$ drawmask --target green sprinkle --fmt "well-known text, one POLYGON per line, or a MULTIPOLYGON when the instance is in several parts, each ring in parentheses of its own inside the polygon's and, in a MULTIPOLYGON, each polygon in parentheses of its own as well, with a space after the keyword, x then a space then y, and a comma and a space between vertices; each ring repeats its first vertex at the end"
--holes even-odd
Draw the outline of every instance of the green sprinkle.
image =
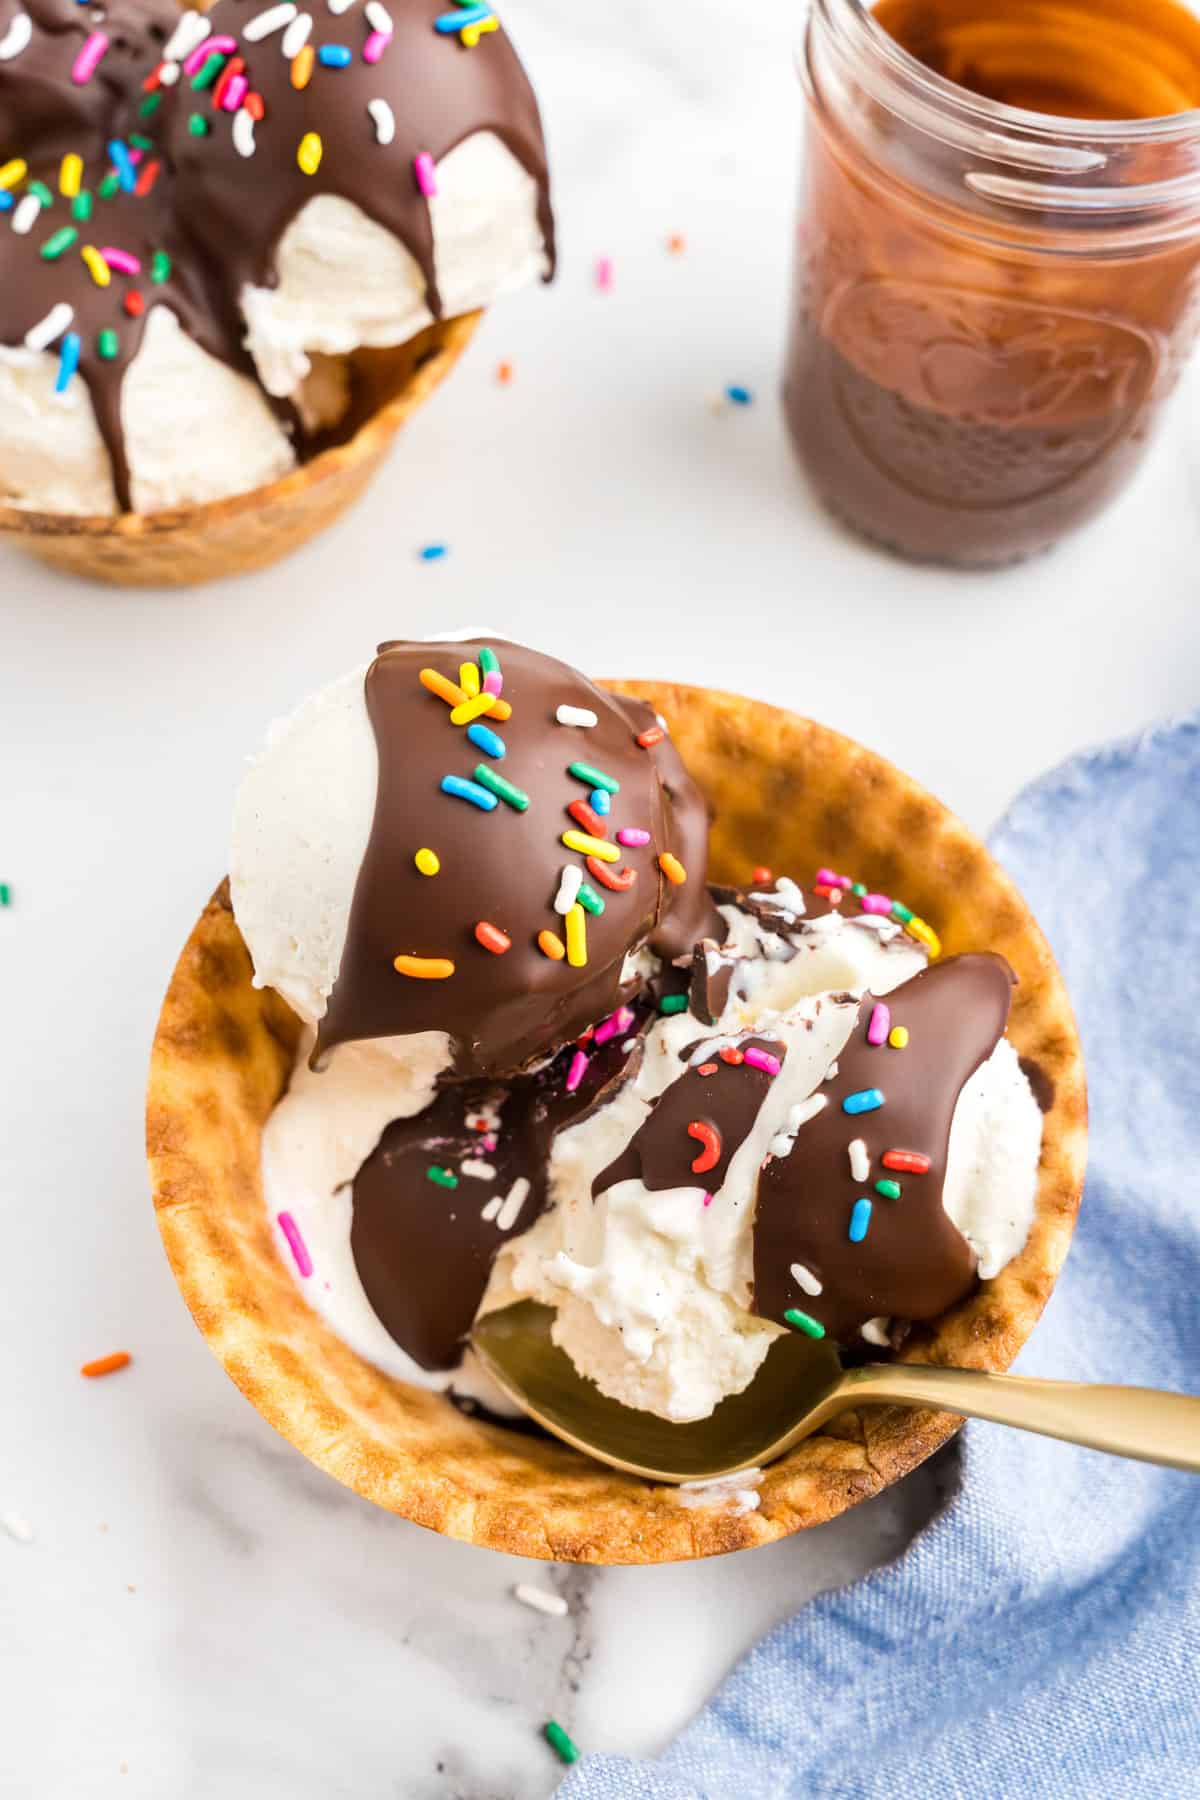
POLYGON ((72 200, 72 215, 75 220, 85 222, 91 219, 94 205, 93 196, 89 190, 83 189, 72 200))
POLYGON ((27 191, 37 197, 44 208, 50 208, 54 201, 54 195, 46 184, 39 180, 32 180, 27 185, 27 191))
POLYGON ((153 141, 144 135, 136 134, 129 134, 129 144, 145 152, 151 152, 155 147, 153 141))
POLYGON ((43 259, 49 261, 57 260, 77 241, 79 234, 73 227, 65 226, 56 231, 41 247, 40 254, 43 259))
POLYGON ((120 183, 120 178, 115 172, 111 172, 104 177, 99 186, 98 192, 101 199, 110 199, 119 191, 120 183))
POLYGON ((864 883, 852 883, 850 890, 852 894, 858 897, 864 897, 869 891, 864 883))
POLYGON ((898 1182, 888 1179, 879 1179, 874 1184, 875 1191, 887 1199, 898 1200, 901 1196, 901 1187, 898 1182))
POLYGON ((198 113, 192 113, 188 120, 188 132, 195 137, 203 137, 209 134, 211 128, 208 120, 202 115, 198 113))
POLYGON ((427 1179, 434 1184, 446 1189, 455 1189, 459 1185, 458 1178, 451 1170, 434 1165, 430 1165, 426 1172, 427 1179))
POLYGON ((519 812, 527 810, 530 804, 529 795, 485 764, 480 763, 473 772, 473 779, 519 812))
POLYGON ((913 912, 900 902, 894 901, 891 910, 892 918, 906 924, 914 917, 913 912))
POLYGON ((555 1720, 549 1720, 543 1728, 544 1736, 561 1760, 569 1765, 580 1761, 581 1752, 566 1731, 555 1720))
POLYGON ((8 908, 11 904, 11 891, 8 883, 0 883, 0 908, 8 908))
POLYGON ((480 650, 478 659, 481 672, 485 674, 498 672, 500 667, 498 659, 494 651, 489 647, 484 647, 480 650))
POLYGON ((689 1003, 688 997, 685 993, 675 995, 666 995, 659 1000, 658 1007, 659 1012, 664 1015, 673 1015, 680 1014, 686 1011, 689 1003))
POLYGON ((788 1309, 784 1314, 785 1321, 795 1329, 814 1339, 822 1339, 825 1335, 825 1328, 816 1320, 806 1313, 797 1309, 788 1309))
POLYGON ((101 359, 111 361, 116 359, 119 349, 119 340, 116 331, 109 327, 100 331, 97 340, 97 350, 101 359))
POLYGON ((220 52, 209 55, 196 75, 192 78, 191 87, 194 91, 203 91, 212 85, 225 63, 225 58, 220 52))
POLYGON ((590 913, 596 916, 603 914, 606 908, 606 901, 588 882, 581 882, 577 895, 578 902, 590 913))
POLYGON ((599 788, 613 796, 620 791, 620 783, 592 766, 582 762, 574 762, 568 766, 568 774, 592 788, 599 788))
POLYGON ((161 250, 154 253, 151 264, 151 280, 158 285, 164 283, 171 277, 172 265, 170 257, 166 252, 161 250))
MULTIPOLYGON (((162 93, 154 92, 144 97, 138 105, 138 117, 145 119, 152 117, 162 104, 162 93)), ((152 144, 143 137, 131 136, 130 142, 146 150, 153 148, 152 144)))

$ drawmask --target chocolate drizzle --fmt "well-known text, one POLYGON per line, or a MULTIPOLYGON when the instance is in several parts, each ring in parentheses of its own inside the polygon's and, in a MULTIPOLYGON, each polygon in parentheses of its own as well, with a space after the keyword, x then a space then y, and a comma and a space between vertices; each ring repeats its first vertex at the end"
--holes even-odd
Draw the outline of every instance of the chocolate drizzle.
POLYGON ((646 750, 634 740, 654 719, 642 702, 612 697, 564 664, 529 649, 495 640, 512 718, 495 726, 507 746, 504 760, 489 765, 530 797, 525 812, 501 803, 489 813, 440 791, 445 774, 466 777, 489 760, 450 720, 448 705, 421 685, 418 672, 428 665, 453 680, 479 646, 439 643, 385 645, 366 676, 366 701, 380 759, 375 814, 353 901, 341 966, 319 1034, 318 1058, 341 1042, 430 1031, 449 1033, 457 1077, 508 1076, 558 1048, 613 1011, 641 984, 622 980, 625 954, 644 945, 666 960, 689 952, 697 938, 720 926, 704 884, 707 831, 706 806, 668 738, 646 750), (540 931, 564 929, 553 907, 562 868, 584 860, 561 843, 561 833, 578 828, 565 807, 590 792, 567 768, 580 759, 621 783, 608 820, 610 842, 625 824, 650 831, 649 845, 621 850, 621 860, 638 878, 626 892, 612 892, 588 875, 606 904, 602 916, 587 916, 587 966, 552 960, 537 947, 540 931), (396 955, 447 959, 455 965, 450 979, 411 979, 394 971, 396 955), (495 956, 475 941, 475 926, 487 920, 512 939, 510 950, 495 956), (594 710, 599 722, 591 729, 557 724, 556 708, 563 704, 594 710), (683 886, 668 883, 656 858, 670 850, 689 873, 683 886), (413 854, 424 846, 436 851, 441 871, 430 879, 416 869, 413 854))
POLYGON ((865 1321, 881 1316, 920 1320, 936 1317, 970 1290, 977 1269, 974 1253, 941 1204, 951 1123, 961 1088, 991 1053, 1006 1027, 1014 975, 1006 962, 996 955, 972 953, 937 963, 887 995, 892 1025, 908 1027, 909 1043, 903 1051, 866 1042, 875 1001, 866 995, 850 1039, 838 1059, 838 1074, 822 1088, 829 1104, 800 1130, 790 1156, 769 1160, 760 1175, 754 1229, 755 1311, 782 1323, 787 1309, 800 1309, 819 1321, 836 1341, 852 1343, 865 1321), (887 1169, 882 1154, 895 1147, 928 1155, 929 1171, 921 1176, 887 1169), (876 1111, 849 1116, 841 1104, 846 1097, 873 1087, 882 1090, 886 1103, 876 1111), (873 1203, 866 1239, 858 1244, 849 1240, 850 1215, 860 1196, 873 1203), (871 1163, 867 1181, 857 1183, 851 1174, 848 1145, 862 1139, 871 1163), (819 1296, 807 1293, 791 1275, 792 1264, 800 1264, 824 1285, 819 1296), (880 1178, 899 1182, 900 1199, 881 1197, 873 1185, 880 1178))
POLYGON ((719 948, 716 940, 709 938, 698 943, 693 951, 688 992, 690 1013, 704 1025, 715 1025, 723 1013, 728 1002, 734 968, 732 961, 723 960, 714 971, 709 966, 710 955, 715 956, 719 948))
POLYGON ((133 100, 140 98, 141 84, 178 21, 179 12, 172 0, 95 0, 83 7, 75 0, 0 0, 0 42, 4 41, 18 15, 26 14, 33 29, 27 48, 0 63, 0 163, 11 158, 73 151, 83 154, 128 126, 133 100), (110 43, 92 78, 83 84, 72 81, 74 62, 87 39, 96 31, 104 31, 110 43))

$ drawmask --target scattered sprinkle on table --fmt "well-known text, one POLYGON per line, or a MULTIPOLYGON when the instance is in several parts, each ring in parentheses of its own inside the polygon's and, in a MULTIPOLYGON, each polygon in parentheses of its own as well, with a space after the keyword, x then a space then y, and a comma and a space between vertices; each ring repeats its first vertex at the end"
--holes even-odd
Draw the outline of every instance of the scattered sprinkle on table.
POLYGON ((602 256, 597 259, 595 266, 595 280, 597 288, 604 293, 612 290, 615 272, 613 259, 608 256, 602 256))
POLYGON ((519 1582, 513 1589, 514 1597, 527 1607, 551 1617, 565 1617, 569 1609, 566 1599, 550 1590, 519 1582))
POLYGON ((13 1512, 0 1513, 0 1526, 11 1538, 20 1543, 27 1544, 32 1542, 34 1537, 33 1529, 27 1520, 13 1512))
POLYGON ((746 387, 736 384, 730 384, 725 389, 725 397, 733 405, 743 407, 752 405, 754 397, 752 391, 746 387))
POLYGON ((422 547, 418 552, 419 559, 425 562, 433 562, 443 560, 448 554, 448 546, 440 543, 432 543, 422 547))
POLYGON ((125 1368, 132 1360, 130 1352, 118 1351, 81 1365, 80 1374, 88 1379, 106 1376, 125 1368))
POLYGON ((564 1728, 555 1721, 550 1719, 543 1727, 543 1733, 547 1741, 562 1761, 570 1766, 580 1760, 581 1752, 564 1728))
POLYGON ((667 239, 667 250, 673 255, 681 255, 686 249, 686 239, 683 234, 676 232, 670 234, 667 239))
POLYGON ((496 372, 496 379, 499 385, 506 386, 512 383, 514 375, 513 363, 503 360, 498 366, 496 372))
POLYGON ((0 908, 6 908, 11 906, 12 898, 10 885, 7 883, 0 882, 0 908))

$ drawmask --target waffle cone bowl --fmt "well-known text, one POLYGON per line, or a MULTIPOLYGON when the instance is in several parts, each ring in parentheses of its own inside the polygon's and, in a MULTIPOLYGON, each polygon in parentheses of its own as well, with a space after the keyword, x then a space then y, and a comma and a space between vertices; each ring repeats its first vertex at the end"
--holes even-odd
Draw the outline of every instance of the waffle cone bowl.
MULTIPOLYGON (((279 997, 251 986, 251 967, 223 885, 205 908, 175 969, 159 1020, 149 1078, 147 1136, 154 1201, 167 1257, 196 1322, 234 1382, 272 1425, 311 1460, 364 1498, 433 1530, 496 1550, 565 1562, 653 1563, 718 1554, 769 1542, 834 1517, 902 1477, 939 1447, 962 1422, 946 1414, 877 1407, 845 1415, 764 1472, 758 1512, 684 1508, 672 1490, 618 1474, 552 1441, 465 1416, 443 1398, 393 1381, 348 1349, 310 1308, 276 1251, 260 1188, 261 1129, 288 1082, 300 1025, 279 997)), ((1019 976, 1008 1033, 1021 1055, 1037 1063, 1047 1104, 1035 1225, 1023 1251, 1005 1270, 932 1326, 916 1329, 903 1359, 1004 1371, 1034 1328, 1065 1257, 1079 1203, 1085 1162, 1086 1102, 1081 1055, 1070 1005, 1051 953, 1020 895, 983 846, 938 802, 880 757, 812 721, 738 696, 668 684, 611 683, 650 701, 668 719, 680 752, 713 806, 711 878, 733 882, 762 861, 805 880, 822 863, 848 868, 876 888, 900 895, 938 930, 948 953, 988 948, 1006 955, 1019 976)))
POLYGON ((334 440, 287 475, 269 485, 207 504, 148 514, 129 513, 99 517, 40 513, 0 506, 0 539, 72 574, 92 580, 128 587, 187 586, 261 569, 284 558, 326 528, 361 497, 379 469, 399 431, 450 371, 468 345, 482 315, 476 313, 434 324, 402 346, 384 350, 360 350, 352 355, 352 404, 334 440))

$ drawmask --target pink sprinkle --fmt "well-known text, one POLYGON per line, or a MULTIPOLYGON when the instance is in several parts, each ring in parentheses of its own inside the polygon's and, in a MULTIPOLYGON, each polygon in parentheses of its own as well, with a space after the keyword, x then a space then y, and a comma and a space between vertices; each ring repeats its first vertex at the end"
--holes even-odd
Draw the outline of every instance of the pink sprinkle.
POLYGON ((185 60, 183 65, 184 73, 190 77, 198 73, 211 54, 232 54, 237 48, 235 39, 226 35, 206 38, 185 60))
POLYGON ((79 51, 72 68, 71 79, 77 85, 86 85, 91 79, 108 49, 110 40, 105 33, 97 31, 88 37, 79 51))
POLYGON ((835 872, 827 868, 817 870, 816 884, 831 887, 838 887, 842 885, 840 879, 835 872))
POLYGON ((369 64, 377 64, 381 59, 391 40, 391 34, 372 31, 367 38, 362 51, 363 61, 369 64))
POLYGON ((288 1212, 281 1212, 278 1216, 278 1223, 292 1251, 300 1277, 307 1279, 313 1273, 313 1265, 300 1231, 292 1215, 288 1212))
POLYGON ((572 1059, 565 1082, 565 1088, 568 1093, 574 1093, 580 1086, 589 1063, 589 1058, 581 1051, 577 1050, 572 1059))
POLYGON ((438 193, 434 160, 429 152, 421 151, 414 158, 414 169, 418 186, 422 194, 427 197, 433 197, 438 193))
POLYGON ((503 690, 503 676, 501 671, 495 670, 485 674, 482 684, 482 691, 499 697, 503 690))
POLYGON ((641 828, 623 828, 617 832, 617 842, 626 847, 643 847, 651 841, 651 833, 641 828))
POLYGON ((135 276, 141 272, 141 262, 137 257, 128 252, 116 247, 105 247, 100 250, 100 255, 109 268, 117 273, 135 276))
POLYGON ((222 100, 222 108, 228 113, 234 113, 238 111, 248 89, 249 84, 247 78, 241 73, 229 79, 222 100))
POLYGON ((482 1137, 481 1142, 483 1149, 489 1153, 495 1152, 498 1146, 498 1138, 493 1134, 488 1134, 482 1137))
POLYGON ((703 1201, 704 1208, 711 1205, 714 1197, 713 1193, 705 1191, 703 1201))
POLYGON ((848 892, 853 888, 854 884, 853 878, 844 875, 837 877, 836 885, 848 892))
POLYGON ((782 1066, 778 1058, 756 1047, 752 1046, 744 1051, 743 1059, 746 1064, 768 1074, 773 1077, 778 1076, 782 1066))
POLYGON ((867 1032, 867 1042, 875 1047, 885 1043, 889 1033, 891 1022, 890 1008, 885 1003, 877 1003, 873 1009, 867 1032))
POLYGON ((596 285, 602 291, 610 291, 614 281, 614 265, 612 257, 604 256, 597 259, 595 270, 596 285))
POLYGON ((596 1047, 600 1047, 617 1035, 626 1031, 633 1022, 634 1014, 626 1007, 622 1007, 612 1014, 595 1029, 593 1041, 596 1047))
POLYGON ((871 914, 887 915, 891 913, 892 903, 889 897, 881 894, 869 894, 860 898, 861 911, 871 914))

